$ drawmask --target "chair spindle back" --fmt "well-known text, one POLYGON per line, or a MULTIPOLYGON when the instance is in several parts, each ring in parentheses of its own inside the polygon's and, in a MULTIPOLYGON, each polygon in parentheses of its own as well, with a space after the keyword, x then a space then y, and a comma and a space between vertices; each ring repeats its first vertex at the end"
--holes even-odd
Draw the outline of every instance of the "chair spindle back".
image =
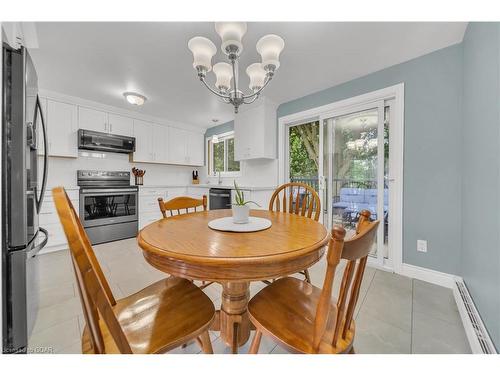
POLYGON ((129 343, 113 311, 113 307, 116 303, 110 288, 106 280, 87 236, 70 200, 63 187, 57 187, 52 190, 56 208, 70 248, 74 270, 76 275, 77 283, 86 323, 89 328, 93 349, 96 354, 105 353, 104 342, 99 319, 102 319, 121 353, 132 353, 129 343))
POLYGON ((314 350, 318 350, 329 319, 335 320, 332 343, 335 348, 340 338, 345 339, 351 325, 355 308, 357 303, 368 256, 375 240, 379 221, 370 221, 371 212, 364 209, 361 213, 356 230, 356 234, 352 238, 345 240, 345 229, 340 226, 335 225, 332 230, 332 238, 328 246, 327 263, 327 270, 315 318, 315 327, 313 339, 314 350), (335 311, 329 311, 332 292, 332 287, 335 275, 335 270, 341 259, 345 259, 347 262, 340 287, 337 304, 335 311))
POLYGON ((207 211, 207 196, 203 195, 202 199, 197 199, 190 197, 177 197, 170 200, 166 202, 164 202, 163 198, 158 198, 158 201, 160 209, 164 218, 169 217, 167 213, 170 213, 170 217, 175 216, 175 212, 178 215, 185 214, 189 213, 189 209, 193 209, 192 213, 193 212, 197 212, 197 207, 202 207, 203 211, 207 211), (181 212, 182 209, 185 212, 181 212))
POLYGON ((318 221, 321 213, 321 205, 319 197, 316 191, 310 186, 303 183, 294 182, 284 184, 278 187, 273 194, 270 200, 269 207, 269 211, 286 212, 308 217, 318 221), (280 201, 280 194, 282 198, 280 201))

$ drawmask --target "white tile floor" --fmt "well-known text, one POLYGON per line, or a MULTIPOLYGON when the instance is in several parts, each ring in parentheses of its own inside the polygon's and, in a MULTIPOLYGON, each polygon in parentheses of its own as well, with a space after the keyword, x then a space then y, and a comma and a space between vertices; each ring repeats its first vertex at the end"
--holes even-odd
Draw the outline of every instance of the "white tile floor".
MULTIPOLYGON (((357 353, 469 353, 470 349, 451 290, 419 281, 367 267, 356 312, 357 325, 355 347, 357 353)), ((80 337, 84 322, 68 250, 38 256, 41 291, 38 315, 29 344, 32 353, 80 353, 80 337)), ((134 238, 96 246, 95 251, 116 298, 131 294, 164 277, 163 273, 149 266, 144 260, 134 238)), ((325 264, 323 260, 310 269, 313 284, 321 286, 324 278, 325 264)), ((270 340, 263 338, 260 349, 260 353, 287 353, 270 340)), ((213 284, 204 290, 218 308, 220 307, 221 286, 213 284)), ((229 353, 229 348, 224 345, 216 332, 211 332, 214 353, 229 353)), ((197 353, 201 351, 195 342, 183 349, 179 348, 170 353, 197 353)), ((252 296, 264 286, 262 282, 251 283, 252 296)), ((337 274, 334 291, 339 289, 341 270, 337 274)), ((241 353, 247 352, 251 341, 239 349, 241 353)))

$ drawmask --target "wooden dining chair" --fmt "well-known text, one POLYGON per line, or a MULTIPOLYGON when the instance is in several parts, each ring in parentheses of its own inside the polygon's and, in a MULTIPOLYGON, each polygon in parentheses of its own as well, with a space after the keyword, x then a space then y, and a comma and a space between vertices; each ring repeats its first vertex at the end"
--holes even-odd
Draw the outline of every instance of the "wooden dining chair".
MULTIPOLYGON (((303 183, 294 182, 281 185, 275 191, 271 197, 269 205, 269 211, 286 212, 314 219, 316 221, 318 221, 321 213, 321 204, 319 196, 312 187, 303 183), (280 201, 280 195, 282 195, 282 199, 280 201)), ((311 283, 309 271, 306 269, 300 272, 305 278, 307 282, 311 283)))
POLYGON ((215 308, 210 299, 192 283, 185 279, 170 277, 157 282, 125 298, 116 300, 113 295, 79 219, 65 191, 61 186, 52 190, 57 211, 71 251, 72 260, 86 325, 82 335, 82 352, 98 354, 119 353, 129 354, 164 353, 196 338, 204 353, 213 353, 208 330, 215 317, 215 308))
MULTIPOLYGON (((197 208, 202 207, 203 211, 207 211, 207 196, 203 195, 202 199, 197 199, 190 197, 183 196, 174 198, 166 202, 165 203, 162 197, 158 198, 159 207, 162 214, 163 218, 166 218, 189 213, 189 209, 193 210, 190 212, 197 212, 197 208)), ((207 287, 213 283, 211 282, 202 281, 200 288, 203 289, 207 287)))
POLYGON ((202 207, 203 211, 207 211, 207 196, 203 195, 202 199, 197 199, 190 197, 183 196, 174 198, 166 202, 165 203, 162 197, 158 198, 159 207, 163 217, 166 218, 168 217, 168 212, 171 216, 189 213, 189 209, 193 210, 190 212, 197 212, 197 208, 202 207))
POLYGON ((250 300, 248 307, 250 320, 257 329, 249 353, 258 353, 262 334, 270 336, 287 350, 298 353, 331 353, 354 353, 355 323, 353 317, 359 294, 368 255, 374 243, 379 221, 370 221, 371 212, 365 209, 361 214, 356 234, 350 239, 344 241, 345 229, 340 226, 334 226, 328 248, 326 273, 322 290, 304 281, 290 277, 279 279, 263 289, 250 300), (341 258, 347 261, 340 287, 338 301, 332 300, 332 289, 336 268, 341 258))

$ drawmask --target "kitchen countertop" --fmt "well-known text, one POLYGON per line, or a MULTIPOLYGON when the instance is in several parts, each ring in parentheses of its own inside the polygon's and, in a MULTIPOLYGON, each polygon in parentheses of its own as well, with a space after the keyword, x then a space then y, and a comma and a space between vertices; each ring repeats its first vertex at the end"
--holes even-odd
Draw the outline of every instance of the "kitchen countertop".
MULTIPOLYGON (((228 189, 235 190, 234 185, 230 185, 222 184, 221 185, 215 184, 202 184, 194 185, 196 184, 192 184, 188 186, 190 187, 211 188, 215 188, 228 189)), ((277 188, 275 187, 270 187, 272 186, 266 187, 253 186, 243 185, 238 185, 238 188, 242 190, 258 191, 267 190, 274 190, 277 188)))
MULTIPOLYGON (((159 185, 139 185, 139 189, 166 188, 183 188, 187 187, 198 188, 216 188, 229 189, 234 190, 234 186, 225 184, 217 185, 219 184, 194 184, 178 185, 163 184, 159 185)), ((273 186, 264 186, 266 187, 254 186, 242 185, 238 186, 241 190, 260 191, 274 190, 277 188, 273 186)))
MULTIPOLYGON (((138 185, 139 189, 169 188, 184 188, 188 187, 197 188, 216 188, 229 189, 234 190, 234 186, 232 185, 223 184, 219 185, 215 184, 186 184, 182 185, 176 184, 160 184, 156 185, 138 185)), ((258 191, 263 191, 274 190, 277 188, 273 186, 265 186, 263 187, 259 186, 237 185, 241 190, 258 191)), ((78 186, 64 186, 65 190, 78 190, 81 188, 78 186)), ((50 192, 54 186, 49 186, 46 188, 46 192, 50 192)))
MULTIPOLYGON (((184 188, 190 185, 184 184, 185 185, 171 184, 157 184, 155 185, 137 185, 140 188, 138 189, 143 189, 162 188, 184 188)), ((134 186, 136 186, 135 185, 131 185, 134 186)))

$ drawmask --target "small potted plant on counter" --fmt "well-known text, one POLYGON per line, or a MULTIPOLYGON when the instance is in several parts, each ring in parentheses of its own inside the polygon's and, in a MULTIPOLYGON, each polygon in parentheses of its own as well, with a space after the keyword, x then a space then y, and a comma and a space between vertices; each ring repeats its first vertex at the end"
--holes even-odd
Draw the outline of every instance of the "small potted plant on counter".
POLYGON ((239 188, 234 180, 235 194, 235 203, 232 204, 232 208, 233 222, 236 224, 245 224, 249 222, 249 211, 250 209, 248 205, 250 202, 260 207, 256 202, 252 201, 245 201, 244 194, 239 188))

